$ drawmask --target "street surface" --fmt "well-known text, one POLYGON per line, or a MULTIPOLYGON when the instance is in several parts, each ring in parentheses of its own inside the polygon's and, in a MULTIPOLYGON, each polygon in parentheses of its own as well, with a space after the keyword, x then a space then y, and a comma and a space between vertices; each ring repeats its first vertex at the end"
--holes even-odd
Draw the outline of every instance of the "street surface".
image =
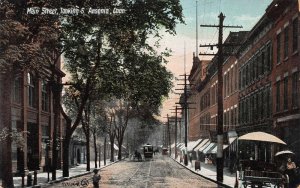
MULTIPOLYGON (((191 172, 184 167, 174 161, 170 158, 166 156, 159 155, 155 155, 153 160, 146 161, 140 162, 127 160, 116 163, 101 170, 100 173, 102 178, 100 184, 100 188, 148 188, 152 187, 159 188, 164 188, 168 187, 173 188, 213 188, 218 187, 216 184, 201 177, 191 172)), ((66 181, 58 183, 49 187, 57 188, 58 187, 86 187, 90 188, 93 187, 92 182, 92 174, 88 174, 90 175, 83 176, 66 181)))

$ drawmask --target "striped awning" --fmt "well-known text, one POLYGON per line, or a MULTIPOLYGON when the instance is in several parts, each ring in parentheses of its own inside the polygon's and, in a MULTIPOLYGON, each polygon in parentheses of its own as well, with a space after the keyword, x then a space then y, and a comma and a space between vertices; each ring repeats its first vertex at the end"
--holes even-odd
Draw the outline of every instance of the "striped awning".
POLYGON ((210 143, 203 151, 204 154, 206 154, 210 153, 211 150, 217 146, 217 144, 215 143, 210 143))

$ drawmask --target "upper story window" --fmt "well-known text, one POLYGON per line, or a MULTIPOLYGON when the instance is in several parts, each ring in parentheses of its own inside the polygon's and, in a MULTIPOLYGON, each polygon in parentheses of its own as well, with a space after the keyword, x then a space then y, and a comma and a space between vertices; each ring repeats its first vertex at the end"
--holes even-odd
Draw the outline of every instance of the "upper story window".
POLYGON ((277 64, 279 64, 281 60, 280 51, 281 53, 281 33, 278 33, 276 38, 277 40, 277 64))
POLYGON ((299 99, 300 97, 299 92, 300 94, 299 89, 299 83, 300 85, 299 76, 299 72, 295 72, 294 74, 293 72, 292 79, 292 102, 293 108, 299 107, 299 99))
POLYGON ((20 77, 16 77, 15 79, 14 77, 13 84, 12 90, 13 88, 12 97, 12 101, 16 103, 21 103, 21 79, 20 77))
POLYGON ((276 87, 275 85, 276 89, 276 112, 279 112, 280 110, 280 81, 279 81, 277 82, 276 83, 276 87))
POLYGON ((283 100, 283 104, 284 110, 287 110, 288 108, 288 77, 285 77, 284 80, 284 89, 283 93, 284 91, 283 100))
POLYGON ((288 56, 289 46, 288 42, 289 38, 289 27, 287 27, 289 26, 285 27, 284 32, 284 58, 287 58, 288 56))
POLYGON ((32 74, 30 73, 28 73, 27 76, 28 92, 28 104, 31 108, 32 107, 36 108, 37 104, 37 95, 36 80, 32 74))
POLYGON ((293 52, 296 52, 298 49, 298 18, 297 16, 295 20, 294 18, 292 25, 293 23, 293 52))
POLYGON ((42 83, 42 110, 45 111, 49 111, 49 94, 47 84, 44 80, 42 83))

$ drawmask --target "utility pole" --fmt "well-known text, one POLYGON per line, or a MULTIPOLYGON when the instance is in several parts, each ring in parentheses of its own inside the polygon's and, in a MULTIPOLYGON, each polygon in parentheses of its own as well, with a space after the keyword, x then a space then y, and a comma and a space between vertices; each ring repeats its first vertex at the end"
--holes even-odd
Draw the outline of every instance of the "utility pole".
POLYGON ((217 105, 218 109, 217 112, 218 116, 217 131, 217 157, 216 161, 217 169, 217 181, 222 182, 223 182, 223 169, 224 165, 223 150, 223 141, 224 143, 223 136, 223 76, 222 78, 223 73, 222 68, 224 60, 223 46, 224 47, 225 46, 223 43, 223 28, 243 28, 240 26, 224 26, 223 23, 225 17, 222 12, 221 12, 219 16, 219 25, 201 25, 201 27, 217 27, 219 30, 218 44, 216 45, 200 45, 200 47, 210 47, 217 46, 218 48, 218 53, 216 54, 204 54, 200 53, 199 55, 217 55, 218 57, 217 69, 218 71, 217 75, 218 77, 218 94, 217 105))
POLYGON ((179 109, 177 105, 176 104, 175 109, 171 109, 171 110, 175 110, 175 159, 177 159, 177 128, 178 130, 177 126, 178 128, 177 124, 178 120, 177 116, 178 110, 179 109))
POLYGON ((187 167, 188 163, 187 148, 188 126, 187 127, 188 121, 188 109, 193 109, 195 108, 190 108, 189 105, 190 103, 187 101, 188 97, 188 90, 187 85, 188 87, 187 80, 187 74, 183 74, 185 75, 181 75, 179 76, 184 76, 184 84, 177 84, 180 85, 184 85, 184 88, 182 89, 174 89, 177 90, 182 90, 185 92, 183 93, 184 99, 183 103, 177 103, 175 104, 180 104, 184 107, 182 108, 184 111, 184 125, 185 133, 184 137, 185 143, 184 162, 184 163, 187 167))
POLYGON ((168 113, 166 119, 167 117, 167 132, 168 136, 166 137, 168 137, 168 141, 166 142, 168 142, 169 152, 169 156, 171 156, 171 144, 170 129, 170 125, 169 116, 168 113))

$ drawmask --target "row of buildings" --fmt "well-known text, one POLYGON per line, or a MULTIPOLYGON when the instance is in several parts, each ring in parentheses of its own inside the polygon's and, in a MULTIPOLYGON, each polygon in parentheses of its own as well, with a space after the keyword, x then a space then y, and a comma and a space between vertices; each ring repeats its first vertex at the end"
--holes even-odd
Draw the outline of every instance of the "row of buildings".
MULTIPOLYGON (((50 87, 54 87, 46 76, 42 76, 31 70, 22 70, 15 67, 10 73, 0 75, 0 130, 2 130, 0 141, 0 162, 1 170, 8 166, 6 162, 8 155, 11 155, 12 165, 12 171, 14 175, 20 175, 29 171, 34 170, 44 171, 51 170, 52 165, 53 151, 57 149, 57 168, 62 168, 62 143, 64 135, 64 122, 60 112, 55 111, 55 105, 53 93, 50 87), (54 125, 57 129, 57 148, 52 148, 54 125), (4 142, 8 136, 12 136, 11 153, 6 147, 10 147, 10 143, 4 142), (60 121, 55 121, 55 116, 59 117, 60 121)), ((78 163, 83 163, 86 161, 85 156, 86 151, 84 142, 77 139, 73 139, 70 145, 70 165, 74 165, 78 163)), ((65 75, 61 70, 61 61, 58 61, 55 66, 55 79, 60 83, 65 75)), ((0 179, 2 176, 1 171, 0 169, 0 179)))
MULTIPOLYGON (((267 8, 263 16, 250 31, 231 32, 224 43, 240 43, 235 47, 224 47, 224 51, 233 54, 226 57, 223 66, 223 102, 224 106, 223 117, 224 134, 235 132, 239 136, 249 132, 260 131, 271 133, 276 135, 287 143, 286 147, 294 152, 298 158, 294 158, 299 162, 300 150, 297 146, 300 142, 299 136, 300 132, 300 59, 299 55, 300 47, 300 27, 299 22, 300 0, 274 0, 267 8)), ((209 138, 212 140, 216 132, 217 118, 217 99, 218 95, 217 64, 218 59, 215 57, 210 61, 200 61, 198 57, 194 57, 193 66, 190 73, 189 80, 192 85, 189 97, 189 102, 193 103, 194 109, 189 110, 189 128, 188 135, 189 141, 195 141, 201 139, 209 138)), ((273 160, 274 153, 280 149, 266 144, 267 150, 263 151, 259 151, 258 147, 250 144, 245 147, 249 155, 255 155, 253 157, 268 161, 269 159, 273 160)), ((235 152, 236 148, 236 142, 230 143, 229 152, 235 152)))

